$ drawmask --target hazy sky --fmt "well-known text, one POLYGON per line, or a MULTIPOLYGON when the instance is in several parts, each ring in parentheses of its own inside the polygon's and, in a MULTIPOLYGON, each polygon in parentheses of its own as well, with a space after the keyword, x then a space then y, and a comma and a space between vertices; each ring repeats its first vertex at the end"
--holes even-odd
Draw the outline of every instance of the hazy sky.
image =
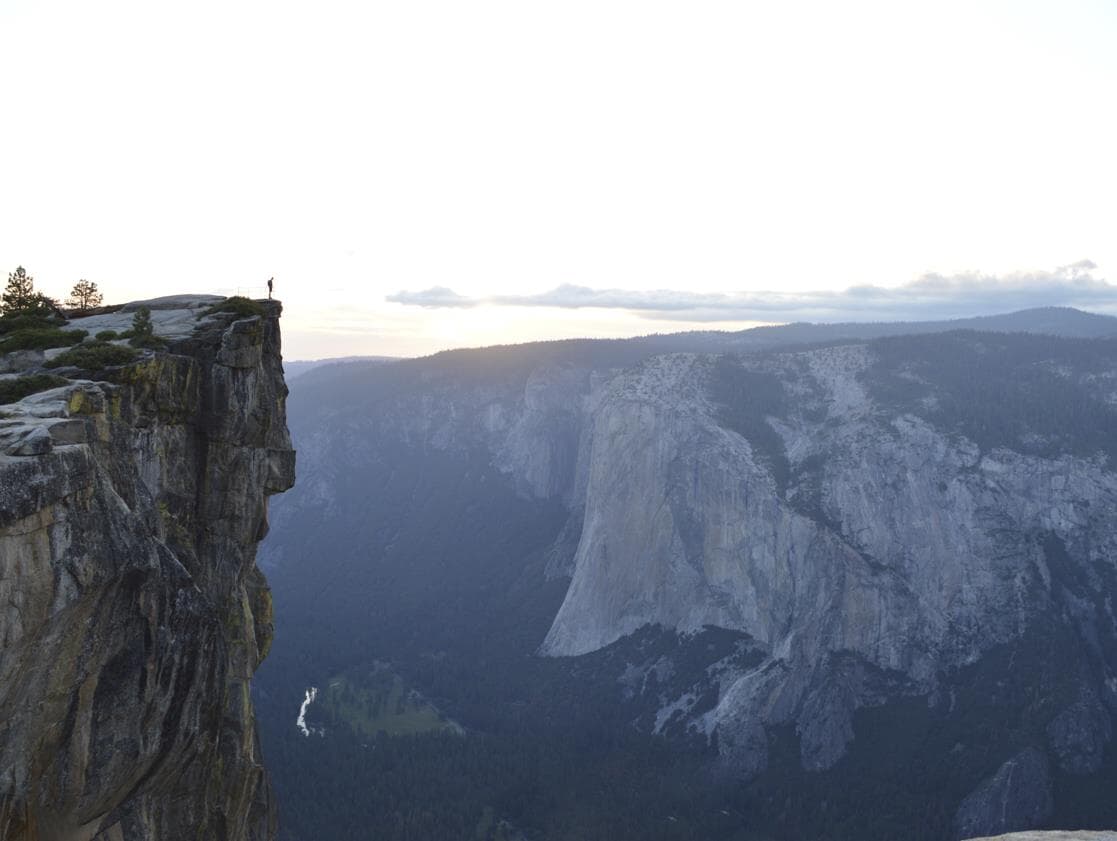
POLYGON ((1035 303, 1067 303, 1117 314, 1117 188, 1117 2, 1093 2, 610 2, 151 2, 1 0, 2 70, 0 84, 0 269, 24 265, 47 293, 61 298, 79 277, 94 280, 113 301, 189 291, 258 291, 270 274, 285 305, 286 357, 423 353, 444 347, 576 335, 618 335, 796 319, 917 317, 1001 311, 1035 303))

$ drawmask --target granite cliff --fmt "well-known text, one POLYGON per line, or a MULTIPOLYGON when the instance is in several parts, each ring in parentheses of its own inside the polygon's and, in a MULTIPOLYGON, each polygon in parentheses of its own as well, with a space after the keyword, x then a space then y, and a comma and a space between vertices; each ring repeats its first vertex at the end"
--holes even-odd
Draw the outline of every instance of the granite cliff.
POLYGON ((1109 747, 1117 703, 1117 475, 1113 471, 1114 344, 1083 345, 958 333, 927 344, 941 358, 957 352, 966 367, 944 376, 950 358, 933 361, 906 341, 843 345, 758 357, 659 356, 613 379, 594 405, 581 531, 569 589, 541 650, 566 657, 596 651, 649 624, 693 634, 710 625, 745 632, 760 660, 745 667, 717 670, 717 703, 704 707, 702 686, 669 698, 658 724, 674 721, 716 740, 723 759, 746 777, 764 772, 777 728, 792 727, 803 769, 818 772, 838 765, 854 739, 857 711, 913 696, 948 719, 962 683, 979 698, 1003 691, 1006 669, 990 667, 989 682, 960 675, 1003 652, 1029 673, 1020 687, 1035 697, 1007 701, 1026 721, 1013 752, 959 804, 954 820, 956 836, 1035 827, 1053 815, 1053 765, 1069 776, 1098 772, 1109 747))
MULTIPOLYGON (((278 302, 260 302, 258 315, 203 311, 221 299, 183 297, 148 302, 165 348, 106 369, 54 368, 66 381, 0 408, 0 836, 11 841, 63 841, 196 838, 263 841, 275 835, 275 809, 260 755, 248 683, 272 640, 271 600, 267 583, 255 564, 256 545, 267 532, 267 497, 292 487, 295 459, 286 427, 278 302)), ((6 362, 6 370, 25 377, 38 373, 56 351, 30 351, 6 362)), ((134 305, 117 312, 70 323, 91 331, 127 327, 134 305)))
MULTIPOLYGON (((543 647, 551 655, 575 655, 598 649, 647 624, 661 624, 685 633, 713 625, 746 631, 770 657, 723 689, 721 702, 704 725, 720 729, 723 750, 740 751, 741 762, 762 761, 760 725, 796 720, 808 766, 830 767, 842 754, 856 697, 875 693, 844 672, 850 654, 902 685, 931 687, 940 670, 977 660, 983 651, 1019 636, 1036 617, 1058 611, 1097 644, 1103 671, 1094 689, 1111 702, 1113 616, 1110 606, 1117 554, 1117 480, 1102 451, 1077 453, 1062 443, 1039 450, 1008 446, 984 447, 929 419, 873 399, 873 368, 880 352, 863 345, 844 345, 750 360, 660 356, 613 380, 595 412, 584 521, 570 589, 543 647), (722 401, 737 398, 775 431, 769 441, 753 435, 722 401)), ((1113 378, 1090 380, 1099 406, 1115 402, 1113 378)), ((1065 377, 1091 379, 1088 370, 1065 373, 1065 377)), ((926 399, 939 399, 928 384, 926 399)))
MULTIPOLYGON (((455 645, 423 617, 455 618, 458 637, 474 632, 475 616, 517 615, 530 603, 542 628, 529 653, 568 662, 574 684, 608 669, 629 721, 649 732, 704 744, 789 837, 822 837, 840 813, 857 822, 889 798, 912 810, 895 824, 939 838, 991 834, 1051 824, 1112 823, 1101 791, 1113 778, 1117 680, 1117 345, 1115 321, 1060 312, 1010 315, 978 331, 903 331, 906 325, 878 325, 868 338, 825 334, 822 342, 798 347, 779 330, 809 341, 807 326, 741 334, 658 337, 626 343, 576 342, 461 352, 373 367, 356 364, 306 374, 294 424, 304 462, 300 487, 278 507, 266 561, 311 641, 320 613, 360 635, 376 615, 378 637, 398 640, 389 655, 423 664, 455 645), (332 578, 311 593, 299 558, 316 551, 332 578), (522 540, 512 526, 532 515, 549 530, 538 545, 522 540), (497 535, 496 549, 469 545, 474 530, 497 535), (555 604, 526 596, 559 591, 555 604)), ((485 669, 485 656, 458 647, 464 663, 485 669)))

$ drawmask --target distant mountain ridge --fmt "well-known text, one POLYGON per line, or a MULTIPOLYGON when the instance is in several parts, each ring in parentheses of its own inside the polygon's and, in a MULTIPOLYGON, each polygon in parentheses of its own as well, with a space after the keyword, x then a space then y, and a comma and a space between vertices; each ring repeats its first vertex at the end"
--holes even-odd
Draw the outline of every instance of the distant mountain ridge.
POLYGON ((351 356, 310 360, 285 360, 283 364, 285 377, 288 381, 323 366, 330 365, 345 364, 357 362, 366 362, 376 364, 382 364, 395 361, 396 357, 374 356, 351 356))
POLYGON ((759 327, 733 334, 740 337, 751 336, 768 338, 769 334, 775 334, 779 340, 793 343, 823 341, 848 338, 865 339, 896 335, 908 335, 963 330, 998 332, 1027 332, 1075 338, 1096 338, 1117 335, 1117 317, 1088 312, 1068 307, 1043 307, 1016 311, 1011 313, 946 320, 896 322, 796 323, 771 327, 759 327))
POLYGON ((965 330, 996 332, 1028 332, 1074 338, 1096 338, 1117 335, 1117 317, 1088 312, 1068 307, 1041 307, 994 315, 944 320, 816 323, 802 322, 752 328, 734 332, 699 331, 643 337, 636 341, 670 340, 678 343, 678 349, 699 352, 723 352, 760 349, 770 347, 848 340, 862 340, 897 335, 910 335, 965 330))
MULTIPOLYGON (((1039 333, 1074 338, 1095 338, 1117 335, 1117 317, 1088 312, 1068 307, 1042 307, 989 316, 979 316, 952 320, 818 323, 802 322, 751 328, 739 331, 690 331, 611 339, 576 338, 491 346, 452 349, 438 352, 431 356, 508 348, 553 350, 561 353, 562 349, 626 346, 649 352, 727 352, 748 351, 780 346, 875 338, 894 335, 932 333, 960 330, 1039 333)), ((377 365, 398 361, 399 357, 377 356, 347 356, 307 360, 284 360, 285 377, 290 380, 326 365, 369 362, 377 365)))

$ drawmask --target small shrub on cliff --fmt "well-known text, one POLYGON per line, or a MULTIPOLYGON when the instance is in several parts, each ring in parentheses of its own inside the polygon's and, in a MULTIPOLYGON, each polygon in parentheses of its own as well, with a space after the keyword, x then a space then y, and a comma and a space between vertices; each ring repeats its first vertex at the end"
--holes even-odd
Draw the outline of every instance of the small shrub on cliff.
POLYGON ((36 313, 15 312, 13 313, 6 313, 0 317, 0 336, 12 333, 19 330, 38 328, 63 327, 66 323, 65 319, 52 314, 45 315, 36 313))
POLYGON ((99 341, 109 342, 123 337, 114 330, 102 330, 95 334, 95 338, 99 341))
POLYGON ((206 309, 198 316, 199 318, 220 313, 231 313, 241 317, 261 316, 265 314, 264 307, 257 302, 242 296, 232 296, 206 309))
POLYGON ((53 327, 29 327, 8 332, 0 342, 0 353, 6 353, 20 350, 49 348, 71 346, 80 342, 89 334, 83 330, 63 330, 53 327))
POLYGON ((132 348, 94 341, 73 348, 46 362, 44 367, 53 368, 71 366, 86 370, 99 370, 111 366, 127 364, 137 358, 138 352, 132 348))
POLYGON ((163 349, 167 347, 167 341, 162 337, 152 335, 148 337, 140 337, 134 336, 130 337, 129 342, 133 347, 157 350, 163 349))
POLYGON ((39 374, 0 380, 0 405, 16 402, 29 395, 67 384, 69 380, 53 375, 39 374))
POLYGON ((132 338, 145 339, 154 336, 154 326, 151 319, 151 310, 146 306, 141 306, 135 311, 131 328, 132 338))
POLYGON ((129 335, 129 343, 134 347, 157 349, 164 348, 168 342, 155 334, 149 308, 145 306, 139 308, 135 313, 129 335))

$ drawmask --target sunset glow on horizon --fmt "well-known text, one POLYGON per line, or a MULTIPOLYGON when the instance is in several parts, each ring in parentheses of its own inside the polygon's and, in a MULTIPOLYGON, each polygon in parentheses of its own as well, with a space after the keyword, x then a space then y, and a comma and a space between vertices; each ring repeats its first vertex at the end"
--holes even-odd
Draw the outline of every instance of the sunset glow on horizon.
POLYGON ((79 277, 97 282, 108 300, 129 300, 183 292, 260 291, 270 275, 285 306, 285 356, 419 355, 450 347, 582 336, 622 336, 693 329, 734 329, 780 321, 941 317, 1058 303, 1117 314, 1110 278, 1117 279, 1117 114, 1111 100, 1117 85, 1117 7, 1104 3, 641 3, 201 3, 179 8, 133 2, 42 4, 13 0, 0 13, 6 44, 0 236, 0 267, 25 266, 46 293, 62 298, 79 277))

